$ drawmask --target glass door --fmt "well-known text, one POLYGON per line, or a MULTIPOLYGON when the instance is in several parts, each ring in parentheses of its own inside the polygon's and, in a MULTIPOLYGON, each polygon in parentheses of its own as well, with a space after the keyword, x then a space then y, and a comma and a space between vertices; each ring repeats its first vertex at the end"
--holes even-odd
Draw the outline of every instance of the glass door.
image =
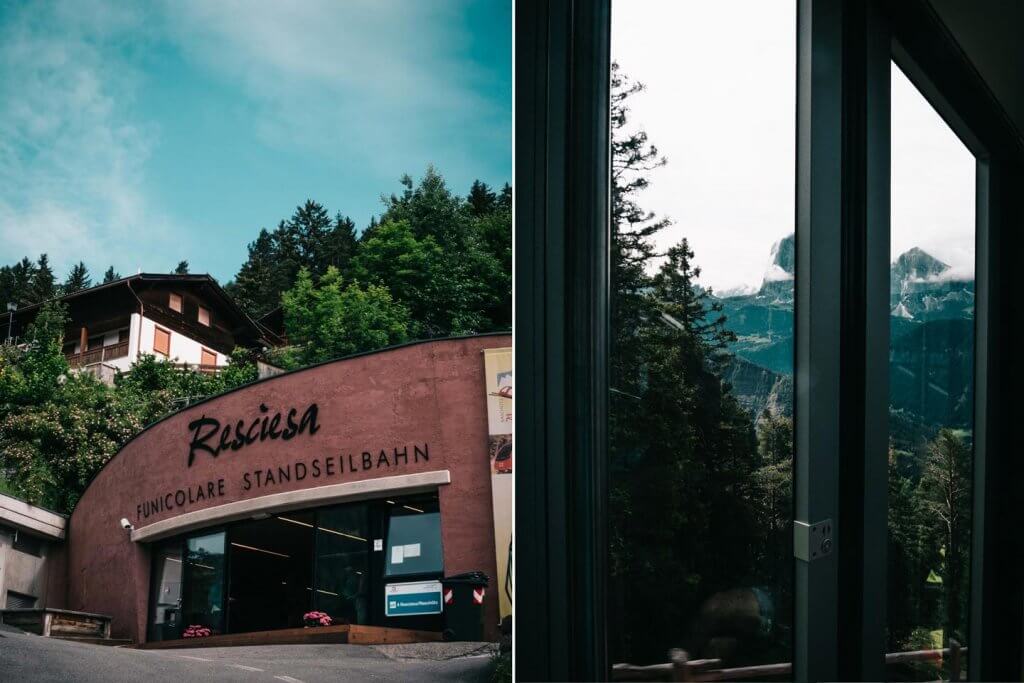
POLYGON ((312 564, 315 515, 311 512, 291 512, 265 519, 241 523, 230 527, 230 565, 229 630, 234 633, 303 627, 303 615, 311 608, 313 587, 312 564))
POLYGON ((149 633, 148 640, 166 640, 179 638, 181 631, 182 585, 182 544, 179 539, 156 547, 153 560, 153 576, 151 584, 149 633))
POLYGON ((316 589, 314 595, 315 609, 329 614, 338 623, 370 624, 370 601, 373 594, 370 564, 370 553, 369 504, 356 503, 321 510, 317 515, 316 538, 316 589))
POLYGON ((184 584, 186 588, 184 592, 182 626, 186 628, 193 625, 208 628, 213 635, 224 633, 225 625, 224 604, 225 562, 225 533, 222 531, 188 538, 185 543, 184 574, 184 584))

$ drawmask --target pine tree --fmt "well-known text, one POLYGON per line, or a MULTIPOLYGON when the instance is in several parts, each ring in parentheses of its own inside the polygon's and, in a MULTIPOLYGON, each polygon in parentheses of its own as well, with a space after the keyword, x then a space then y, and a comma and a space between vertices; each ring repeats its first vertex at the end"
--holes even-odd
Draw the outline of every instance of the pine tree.
POLYGON ((189 274, 189 262, 186 260, 181 260, 178 264, 174 270, 174 274, 189 274))
POLYGON ((48 255, 44 253, 40 255, 35 267, 30 287, 30 298, 33 303, 43 302, 52 298, 57 295, 56 280, 53 270, 50 265, 48 255))
POLYGON ((325 272, 328 265, 324 247, 327 236, 332 231, 333 225, 330 217, 324 206, 312 200, 308 200, 302 205, 297 207, 292 217, 287 223, 286 228, 295 244, 300 267, 306 266, 316 278, 325 272))
POLYGON ((120 274, 116 272, 113 266, 110 266, 105 273, 103 277, 102 283, 105 284, 121 278, 120 274))
POLYGON ((510 184, 506 182, 503 187, 498 197, 498 210, 505 211, 512 212, 512 188, 510 184))
POLYGON ((62 287, 63 294, 70 294, 91 287, 92 281, 85 263, 81 261, 74 266, 68 275, 62 287))
POLYGON ((325 236, 321 250, 321 256, 325 271, 327 267, 333 266, 339 270, 343 277, 347 276, 350 262, 356 252, 358 241, 354 222, 349 216, 344 216, 339 212, 335 216, 333 229, 325 236))
POLYGON ((479 180, 475 180, 472 185, 466 200, 470 214, 475 217, 479 217, 490 213, 494 211, 497 205, 497 197, 487 184, 479 180))
POLYGON ((612 141, 612 348, 610 373, 613 391, 609 422, 612 523, 610 531, 612 618, 620 627, 612 647, 614 661, 641 661, 661 658, 669 647, 683 647, 700 657, 710 636, 694 629, 687 641, 680 642, 706 599, 721 588, 752 585, 744 582, 777 575, 779 564, 763 561, 777 544, 766 544, 765 511, 754 503, 763 459, 758 453, 754 425, 718 373, 731 337, 724 316, 698 286, 694 254, 684 238, 663 255, 655 248, 655 237, 672 223, 640 207, 639 195, 648 185, 648 174, 667 163, 642 130, 628 129, 628 99, 644 87, 624 77, 613 64, 611 107, 612 141), (650 273, 657 259, 666 258, 656 273, 650 273))
POLYGON ((272 282, 276 266, 275 259, 275 237, 265 228, 260 231, 256 240, 248 245, 248 257, 233 281, 226 288, 242 308, 255 317, 260 317, 278 306, 278 301, 274 298, 272 282))

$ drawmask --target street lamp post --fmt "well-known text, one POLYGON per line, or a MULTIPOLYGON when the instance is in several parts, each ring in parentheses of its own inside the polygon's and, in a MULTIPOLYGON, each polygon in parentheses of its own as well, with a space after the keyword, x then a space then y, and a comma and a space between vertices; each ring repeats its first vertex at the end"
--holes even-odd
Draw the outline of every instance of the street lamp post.
POLYGON ((9 320, 8 329, 8 334, 6 338, 8 344, 11 342, 12 335, 13 317, 14 312, 16 311, 18 307, 16 303, 8 302, 7 307, 9 320))

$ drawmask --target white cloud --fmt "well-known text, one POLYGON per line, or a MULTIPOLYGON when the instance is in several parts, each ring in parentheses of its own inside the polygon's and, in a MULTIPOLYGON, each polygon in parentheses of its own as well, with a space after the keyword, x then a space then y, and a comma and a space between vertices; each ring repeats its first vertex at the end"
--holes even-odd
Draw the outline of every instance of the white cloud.
MULTIPOLYGON (((722 291, 743 284, 759 284, 774 238, 795 229, 795 146, 796 20, 794 3, 753 0, 720 0, 715 2, 636 0, 613 5, 612 54, 627 75, 647 85, 647 90, 630 99, 632 124, 644 128, 669 164, 649 174, 650 187, 640 198, 640 206, 675 220, 660 236, 659 249, 687 236, 701 270, 701 283, 722 291)), ((974 262, 974 158, 901 73, 894 67, 892 99, 892 258, 916 245, 951 265, 959 278, 972 275, 974 262)))
POLYGON ((123 269, 131 265, 126 252, 142 267, 157 261, 171 239, 166 219, 151 208, 143 190, 144 169, 158 131, 152 126, 132 120, 129 114, 140 75, 109 46, 111 42, 130 40, 143 33, 143 27, 127 8, 104 4, 62 3, 27 7, 11 15, 0 28, 0 241, 5 261, 48 253, 59 275, 80 259, 97 271, 114 262, 123 269))
POLYGON ((167 4, 168 30, 187 56, 245 92, 255 107, 253 126, 264 143, 290 150, 299 147, 343 162, 349 166, 366 165, 392 175, 401 167, 417 173, 429 162, 472 157, 474 148, 483 141, 507 145, 511 138, 507 111, 478 93, 491 76, 465 57, 471 37, 465 29, 461 3, 361 1, 346 2, 340 13, 336 1, 315 0, 294 3, 191 0, 167 4), (479 124, 491 112, 494 125, 479 124), (403 165, 416 158, 413 169, 403 165))

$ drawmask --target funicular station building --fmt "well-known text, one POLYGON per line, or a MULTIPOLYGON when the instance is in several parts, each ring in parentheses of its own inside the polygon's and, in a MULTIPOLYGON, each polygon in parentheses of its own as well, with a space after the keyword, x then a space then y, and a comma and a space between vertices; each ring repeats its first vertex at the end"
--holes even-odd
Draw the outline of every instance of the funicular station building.
MULTIPOLYGON (((143 643, 180 639, 188 626, 203 626, 215 634, 255 633, 302 627, 307 611, 325 611, 338 623, 441 632, 445 615, 391 598, 396 588, 475 570, 497 578, 486 390, 483 351, 511 346, 508 334, 422 342, 331 362, 262 380, 191 406, 152 425, 123 446, 91 482, 67 522, 66 541, 50 551, 46 606, 111 616, 111 636, 143 643)), ((484 638, 497 639, 499 586, 493 580, 483 599, 484 638)))

